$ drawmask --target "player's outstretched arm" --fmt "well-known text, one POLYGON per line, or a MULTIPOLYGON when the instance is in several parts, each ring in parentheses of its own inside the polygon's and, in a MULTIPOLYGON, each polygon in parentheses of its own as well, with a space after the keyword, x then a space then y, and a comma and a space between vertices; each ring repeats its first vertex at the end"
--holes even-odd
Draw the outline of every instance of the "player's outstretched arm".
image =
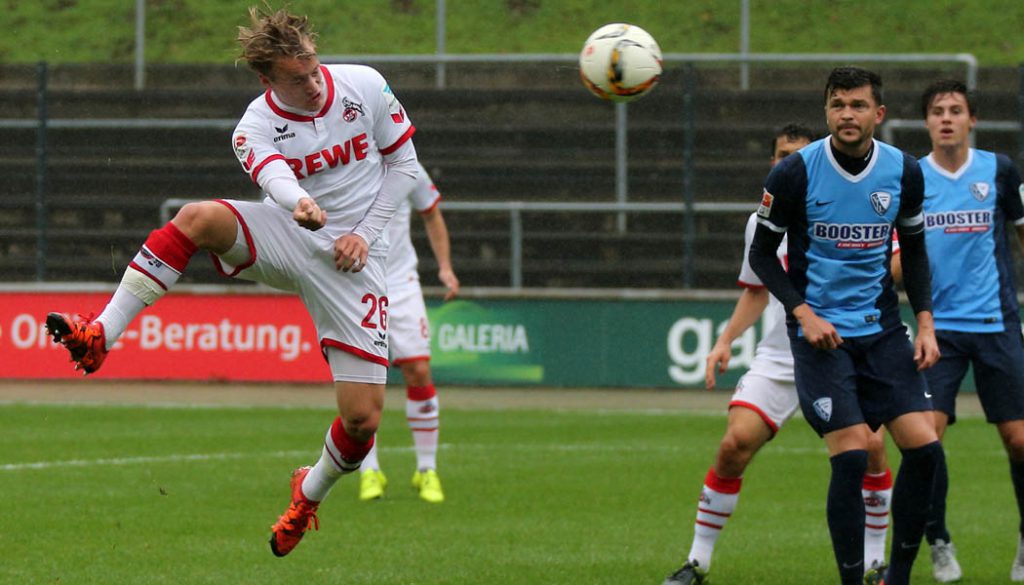
POLYGON ((426 231, 431 248, 438 265, 438 279, 448 289, 443 300, 447 301, 458 295, 460 287, 460 283, 452 267, 451 260, 449 232, 440 209, 436 206, 423 216, 426 231))
POLYGON ((744 288, 744 289, 724 329, 706 358, 705 379, 706 389, 714 389, 716 382, 716 374, 724 373, 732 356, 732 342, 757 321, 768 304, 770 295, 765 287, 744 288))

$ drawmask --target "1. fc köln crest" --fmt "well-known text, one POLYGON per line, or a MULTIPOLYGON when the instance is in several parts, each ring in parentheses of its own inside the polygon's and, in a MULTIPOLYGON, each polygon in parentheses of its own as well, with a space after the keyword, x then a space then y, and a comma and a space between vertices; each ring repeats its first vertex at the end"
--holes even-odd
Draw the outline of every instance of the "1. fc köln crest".
POLYGON ((980 202, 984 201, 988 197, 990 185, 985 182, 977 182, 970 184, 969 189, 972 196, 980 202))
POLYGON ((875 212, 882 217, 889 209, 892 201, 892 194, 885 192, 880 191, 871 193, 870 198, 870 202, 875 212))

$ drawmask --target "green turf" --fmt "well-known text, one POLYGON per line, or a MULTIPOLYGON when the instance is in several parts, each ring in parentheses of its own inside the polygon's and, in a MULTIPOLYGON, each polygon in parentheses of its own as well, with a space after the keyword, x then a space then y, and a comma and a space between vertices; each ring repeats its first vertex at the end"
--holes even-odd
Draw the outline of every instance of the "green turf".
MULTIPOLYGON (((440 464, 448 501, 436 507, 419 501, 408 485, 414 461, 401 411, 388 409, 380 435, 382 464, 391 482, 386 500, 358 503, 354 478, 344 478, 321 508, 321 531, 310 535, 287 559, 273 558, 267 545, 268 528, 287 503, 289 470, 313 462, 332 413, 323 409, 203 408, 2 405, 0 456, 0 583, 122 583, 597 584, 660 583, 688 548, 697 494, 724 424, 723 416, 678 412, 494 411, 444 410, 440 464)), ((823 512, 828 468, 822 445, 802 420, 796 420, 758 456, 748 473, 737 512, 720 539, 713 569, 716 583, 833 583, 836 579, 823 512)), ((951 429, 948 439, 951 472, 950 523, 969 584, 1006 582, 1014 548, 1017 519, 1004 456, 994 430, 979 419, 966 419, 951 429)), ((915 572, 914 584, 931 583, 929 561, 922 557, 915 572)))
MULTIPOLYGON (((1024 60, 1024 43, 1019 42, 1024 3, 1017 0, 939 0, 835 0, 829 3, 800 0, 750 1, 750 51, 759 52, 975 53, 982 65, 1015 65, 1024 60)), ((649 29, 666 52, 739 52, 740 0, 704 0, 700 2, 561 0, 447 0, 447 51, 455 53, 577 52, 590 32, 606 22, 628 21, 649 29)), ((130 0, 8 0, 4 1, 4 35, 0 35, 0 63, 65 62, 133 62, 136 3, 130 0)), ((290 0, 291 11, 310 15, 321 32, 320 50, 324 54, 369 53, 373 54, 430 53, 435 52, 435 2, 431 0, 364 0, 356 3, 331 0, 290 0)), ((247 24, 246 8, 258 0, 147 0, 147 60, 155 63, 232 62, 237 55, 236 26, 247 24)), ((270 4, 278 8, 286 2, 272 0, 270 4)))

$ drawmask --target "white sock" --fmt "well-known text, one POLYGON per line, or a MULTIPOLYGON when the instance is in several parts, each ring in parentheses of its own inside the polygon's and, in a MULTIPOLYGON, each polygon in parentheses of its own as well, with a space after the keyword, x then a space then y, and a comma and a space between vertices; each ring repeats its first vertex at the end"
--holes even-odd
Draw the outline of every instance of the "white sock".
POLYGON ((306 498, 315 502, 319 502, 323 500, 333 486, 343 474, 334 464, 325 446, 322 452, 321 457, 304 478, 301 489, 306 498))
POLYGON ((702 489, 694 526, 694 537, 688 557, 689 561, 696 561, 701 568, 707 570, 710 566, 714 547, 718 537, 735 508, 743 478, 720 478, 709 468, 702 489))
POLYGON ((360 467, 361 473, 370 470, 379 471, 380 467, 378 457, 378 451, 377 442, 379 438, 376 434, 374 444, 363 460, 360 467))
POLYGON ((95 320, 101 323, 104 327, 106 349, 110 350, 126 329, 131 321, 147 306, 143 301, 123 287, 119 286, 101 313, 95 320))
POLYGON ((436 395, 426 400, 415 400, 407 399, 406 407, 408 424, 413 436, 418 470, 436 469, 439 434, 439 403, 436 395))
POLYGON ((872 484, 867 487, 877 489, 861 489, 865 504, 865 530, 864 541, 865 545, 864 560, 864 567, 869 568, 874 564, 881 564, 885 562, 886 556, 886 540, 889 523, 889 516, 892 494, 892 478, 890 470, 882 474, 866 476, 866 483, 872 484))

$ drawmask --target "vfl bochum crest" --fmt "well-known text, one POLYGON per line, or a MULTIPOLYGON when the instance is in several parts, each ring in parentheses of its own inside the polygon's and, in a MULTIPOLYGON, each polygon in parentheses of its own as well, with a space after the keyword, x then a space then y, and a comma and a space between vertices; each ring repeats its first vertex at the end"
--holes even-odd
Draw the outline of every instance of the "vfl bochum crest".
POLYGON ((878 215, 883 216, 888 211, 892 201, 892 194, 885 192, 880 191, 871 193, 870 198, 870 202, 874 210, 878 215))
POLYGON ((975 182, 970 185, 969 188, 971 195, 980 202, 984 201, 989 194, 989 184, 985 182, 975 182))
POLYGON ((813 402, 813 407, 817 415, 823 420, 827 422, 830 420, 832 412, 832 399, 828 397, 823 397, 813 402))

